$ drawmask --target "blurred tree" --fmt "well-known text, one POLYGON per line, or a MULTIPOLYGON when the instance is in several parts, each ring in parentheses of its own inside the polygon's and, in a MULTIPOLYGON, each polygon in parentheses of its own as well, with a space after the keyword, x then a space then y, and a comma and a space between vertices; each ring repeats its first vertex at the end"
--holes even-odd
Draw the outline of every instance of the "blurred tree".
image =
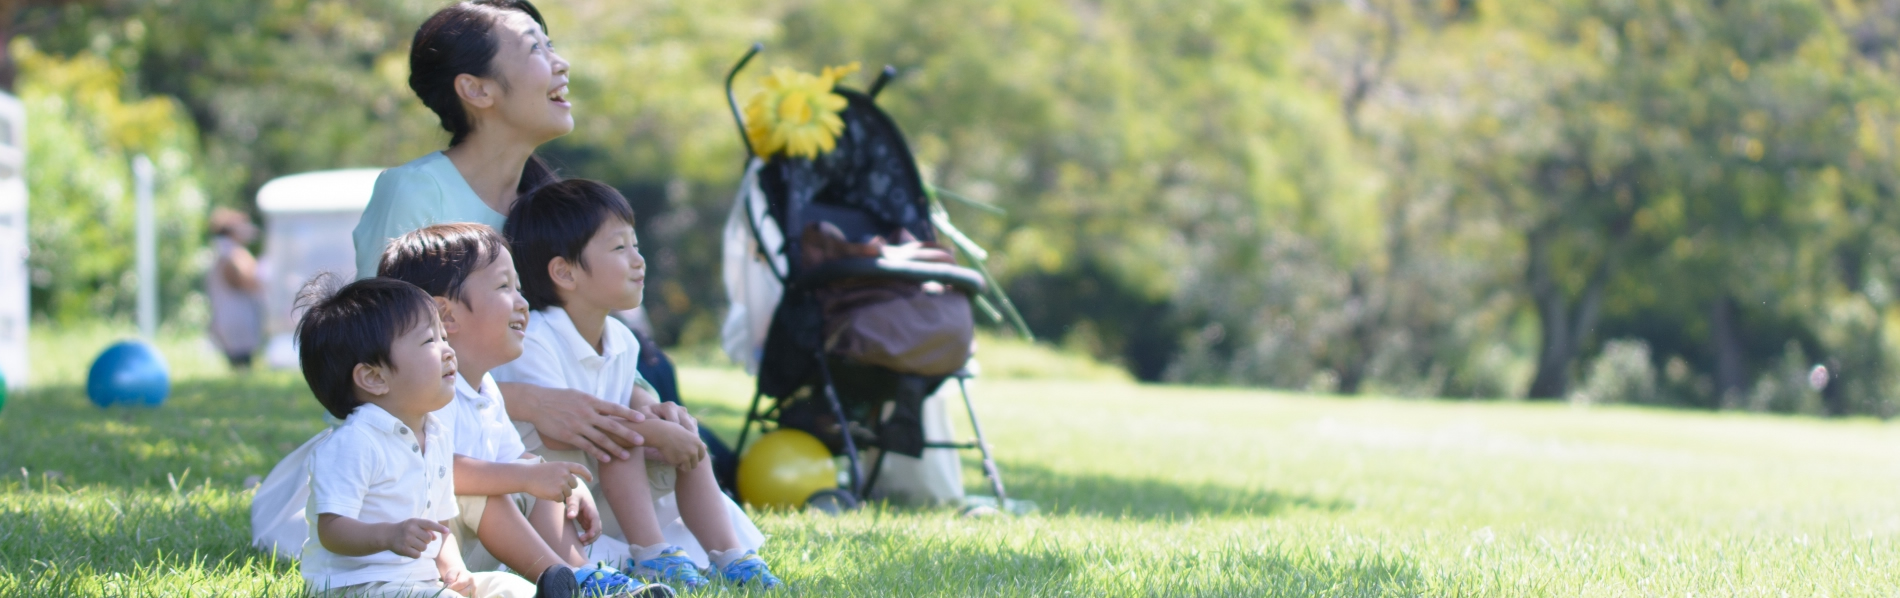
POLYGON ((0 0, 0 91, 14 92, 18 69, 11 48, 11 43, 14 37, 20 17, 27 7, 31 5, 56 6, 71 3, 76 0, 0 0))
POLYGON ((134 155, 147 154, 157 167, 155 202, 158 229, 160 305, 166 314, 175 313, 198 282, 203 268, 200 258, 205 201, 199 185, 197 134, 176 103, 168 98, 141 98, 127 93, 123 72, 102 58, 84 53, 68 60, 39 53, 28 40, 16 40, 10 49, 21 69, 20 92, 32 127, 27 136, 30 168, 26 171, 29 190, 30 300, 35 312, 61 322, 106 316, 130 317, 136 299, 133 246, 125 241, 134 235, 130 162, 134 155))

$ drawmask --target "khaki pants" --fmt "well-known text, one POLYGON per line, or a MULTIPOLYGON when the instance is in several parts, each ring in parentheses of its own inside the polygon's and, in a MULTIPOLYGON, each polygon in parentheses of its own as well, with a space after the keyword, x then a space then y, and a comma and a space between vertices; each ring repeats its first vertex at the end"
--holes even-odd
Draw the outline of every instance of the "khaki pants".
MULTIPOLYGON (((483 546, 479 537, 480 525, 491 497, 480 495, 457 495, 456 500, 461 513, 450 522, 450 527, 458 542, 465 565, 471 571, 495 571, 500 569, 502 564, 483 546)), ((531 512, 538 499, 525 493, 514 493, 506 496, 510 503, 526 517, 531 512)))
POLYGON ((475 592, 466 596, 444 588, 440 581, 413 582, 373 582, 338 588, 323 592, 322 596, 340 598, 534 598, 535 584, 511 573, 495 572, 476 572, 471 574, 475 582, 475 592))
MULTIPOLYGON (((600 515, 603 534, 625 543, 624 533, 618 523, 617 518, 605 500, 605 495, 600 486, 599 463, 593 458, 581 450, 557 450, 546 447, 532 425, 524 422, 516 422, 517 430, 521 432, 524 444, 530 452, 543 458, 547 461, 575 463, 585 466, 593 479, 588 485, 600 515)), ((648 489, 653 500, 657 501, 673 493, 677 485, 678 469, 662 460, 646 460, 646 475, 648 489)))

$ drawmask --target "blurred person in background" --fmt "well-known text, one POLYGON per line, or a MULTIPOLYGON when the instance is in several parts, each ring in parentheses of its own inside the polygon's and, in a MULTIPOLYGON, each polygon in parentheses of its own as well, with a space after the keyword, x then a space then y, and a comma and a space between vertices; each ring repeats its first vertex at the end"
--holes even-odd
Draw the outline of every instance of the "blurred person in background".
POLYGON ((213 210, 210 219, 210 227, 213 237, 214 261, 206 276, 206 291, 210 314, 209 334, 213 342, 225 356, 233 368, 241 371, 249 369, 254 354, 261 342, 262 334, 261 288, 257 272, 257 261, 246 247, 256 239, 258 230, 246 214, 221 207, 213 210))

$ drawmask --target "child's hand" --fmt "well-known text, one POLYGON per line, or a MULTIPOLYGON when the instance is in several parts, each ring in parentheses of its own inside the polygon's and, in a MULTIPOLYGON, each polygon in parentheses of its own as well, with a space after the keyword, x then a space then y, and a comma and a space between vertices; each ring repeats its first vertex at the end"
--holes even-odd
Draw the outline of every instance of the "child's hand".
POLYGON ((563 462, 545 462, 528 466, 529 470, 525 491, 539 499, 555 502, 565 501, 575 488, 581 485, 577 479, 592 481, 593 477, 582 464, 563 462))
POLYGON ((591 493, 583 486, 569 496, 566 505, 566 517, 576 523, 580 531, 579 540, 582 545, 590 544, 599 537, 602 531, 600 517, 591 493))
POLYGON ((696 419, 691 416, 686 408, 674 403, 657 403, 642 409, 647 415, 677 424, 691 432, 697 434, 698 428, 696 419))
POLYGON ((475 596, 475 585, 473 576, 462 563, 451 564, 439 561, 438 564, 440 580, 448 590, 464 596, 475 596))
POLYGON ((668 423, 650 422, 646 441, 648 447, 659 449, 662 454, 662 460, 683 470, 693 469, 706 455, 706 447, 695 432, 689 431, 686 428, 668 423))
POLYGON ((449 529, 438 522, 420 518, 416 518, 388 525, 384 545, 385 549, 407 558, 418 558, 439 535, 445 536, 451 533, 449 529))

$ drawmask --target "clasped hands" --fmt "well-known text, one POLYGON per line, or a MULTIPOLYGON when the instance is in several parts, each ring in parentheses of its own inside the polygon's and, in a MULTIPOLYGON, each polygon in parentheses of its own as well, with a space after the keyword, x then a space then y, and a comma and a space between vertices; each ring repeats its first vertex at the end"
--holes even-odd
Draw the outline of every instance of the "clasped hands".
POLYGON ((599 399, 577 390, 521 385, 503 389, 512 396, 520 394, 525 400, 508 404, 511 417, 532 422, 545 445, 556 450, 580 449, 602 462, 634 458, 632 449, 641 449, 645 458, 661 460, 681 469, 694 469, 706 456, 706 446, 698 439, 698 423, 685 408, 676 404, 659 402, 645 389, 636 388, 630 398, 631 407, 599 399))

